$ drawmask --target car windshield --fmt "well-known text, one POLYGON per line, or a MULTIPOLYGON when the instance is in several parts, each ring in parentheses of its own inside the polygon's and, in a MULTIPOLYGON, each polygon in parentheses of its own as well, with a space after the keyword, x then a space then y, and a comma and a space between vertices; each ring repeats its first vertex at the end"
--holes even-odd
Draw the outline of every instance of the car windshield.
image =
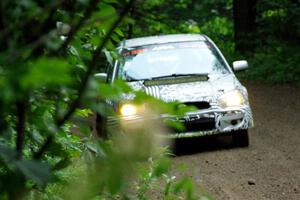
POLYGON ((204 42, 183 42, 179 43, 173 43, 158 45, 151 45, 131 49, 127 49, 122 52, 124 58, 119 67, 119 77, 124 80, 130 81, 151 79, 160 77, 164 78, 170 76, 180 76, 205 75, 213 73, 228 73, 227 69, 219 55, 212 46, 204 42))

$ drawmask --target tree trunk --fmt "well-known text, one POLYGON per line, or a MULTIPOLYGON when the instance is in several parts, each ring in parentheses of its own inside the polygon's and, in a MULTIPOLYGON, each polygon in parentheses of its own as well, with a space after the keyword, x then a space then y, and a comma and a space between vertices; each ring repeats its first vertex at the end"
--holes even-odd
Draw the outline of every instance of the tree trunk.
POLYGON ((104 138, 107 138, 107 121, 106 117, 105 117, 98 113, 96 113, 96 130, 98 137, 106 139, 104 138))
POLYGON ((255 45, 256 20, 256 8, 257 0, 233 0, 233 6, 234 28, 235 50, 243 53, 246 52, 253 52, 255 45))

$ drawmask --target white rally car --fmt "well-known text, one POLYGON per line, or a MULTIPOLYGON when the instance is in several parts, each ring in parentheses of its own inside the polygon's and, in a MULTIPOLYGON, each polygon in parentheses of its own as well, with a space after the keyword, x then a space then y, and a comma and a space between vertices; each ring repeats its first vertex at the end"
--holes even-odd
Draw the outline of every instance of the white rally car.
MULTIPOLYGON (((123 41, 118 50, 123 57, 123 62, 117 62, 110 70, 108 74, 99 74, 98 76, 107 77, 111 83, 118 78, 124 80, 135 90, 142 90, 149 95, 167 102, 177 101, 183 104, 195 106, 197 110, 188 113, 183 117, 175 119, 185 124, 185 131, 174 131, 169 135, 176 138, 181 137, 190 137, 217 134, 232 134, 233 142, 239 146, 249 146, 248 129, 253 126, 253 118, 248 99, 247 90, 238 80, 233 72, 248 68, 248 62, 243 60, 233 62, 233 71, 220 51, 211 39, 205 35, 195 34, 177 34, 175 35, 154 36, 131 39, 123 41)), ((135 105, 128 103, 120 105, 120 117, 130 115, 135 116, 128 119, 130 120, 138 120, 139 116, 135 109, 135 105)))

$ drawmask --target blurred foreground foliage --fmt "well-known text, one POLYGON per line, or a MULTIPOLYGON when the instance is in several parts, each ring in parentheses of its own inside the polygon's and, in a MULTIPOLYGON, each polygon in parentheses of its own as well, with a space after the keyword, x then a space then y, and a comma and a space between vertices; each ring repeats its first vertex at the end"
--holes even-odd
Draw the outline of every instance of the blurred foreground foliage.
POLYGON ((122 30, 134 22, 134 18, 126 16, 132 8, 134 1, 96 0, 66 0, 42 1, 27 0, 17 1, 3 0, 0 4, 0 141, 0 199, 129 199, 152 199, 156 190, 160 199, 196 199, 191 179, 178 180, 169 174, 171 164, 166 155, 168 151, 162 149, 164 141, 158 134, 164 132, 163 125, 150 123, 140 125, 136 131, 126 135, 118 129, 112 131, 108 140, 104 141, 97 137, 92 123, 94 112, 103 116, 112 115, 112 111, 103 100, 117 101, 122 93, 134 94, 136 103, 143 103, 147 101, 154 111, 163 111, 183 113, 184 109, 178 109, 175 104, 167 104, 149 97, 142 93, 132 91, 125 83, 118 81, 111 85, 100 83, 92 74, 104 71, 108 63, 117 58, 114 45, 122 40, 125 34, 122 30))

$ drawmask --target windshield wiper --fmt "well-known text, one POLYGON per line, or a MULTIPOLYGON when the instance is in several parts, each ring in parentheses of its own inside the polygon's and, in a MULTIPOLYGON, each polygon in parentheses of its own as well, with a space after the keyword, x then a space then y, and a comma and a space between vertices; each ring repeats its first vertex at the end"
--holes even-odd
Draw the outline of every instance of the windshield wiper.
POLYGON ((126 75, 126 80, 130 82, 131 81, 146 81, 160 79, 172 77, 183 77, 187 76, 192 77, 198 77, 203 76, 207 78, 207 80, 209 79, 208 74, 209 73, 199 73, 183 74, 175 73, 173 74, 167 75, 154 77, 139 79, 132 77, 128 75, 126 75))
POLYGON ((208 78, 208 73, 201 73, 185 74, 181 74, 176 73, 168 75, 167 75, 155 77, 153 77, 149 80, 161 79, 162 78, 174 77, 178 77, 191 76, 204 76, 208 78))

